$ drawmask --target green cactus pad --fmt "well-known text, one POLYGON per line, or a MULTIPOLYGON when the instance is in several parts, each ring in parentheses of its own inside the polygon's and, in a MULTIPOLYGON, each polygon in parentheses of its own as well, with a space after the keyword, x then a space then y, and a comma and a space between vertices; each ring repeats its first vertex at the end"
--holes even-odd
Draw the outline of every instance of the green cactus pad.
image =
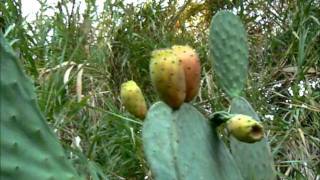
POLYGON ((145 153, 150 164, 153 176, 158 180, 192 180, 196 179, 201 180, 242 180, 241 174, 224 143, 219 138, 216 133, 212 131, 208 122, 196 109, 187 103, 184 103, 179 110, 174 111, 164 103, 158 102, 151 107, 147 115, 143 128, 143 140, 145 153))
POLYGON ((245 84, 247 76, 248 62, 248 50, 246 32, 243 25, 238 17, 230 12, 224 11, 219 11, 213 18, 211 22, 209 38, 209 58, 212 62, 213 66, 218 82, 224 91, 231 97, 239 96, 245 84))
MULTIPOLYGON (((253 144, 243 143, 232 137, 230 139, 230 145, 233 156, 239 167, 245 179, 252 180, 270 180, 275 179, 275 171, 273 165, 273 159, 271 154, 269 145, 266 138, 264 138, 260 141, 253 144)), ((251 106, 245 99, 241 97, 236 98, 232 99, 230 113, 239 114, 244 114, 252 117, 257 120, 260 119, 251 106)))
POLYGON ((1 172, 0 179, 24 180, 29 179, 39 180, 54 179, 58 180, 73 179, 77 180, 81 179, 66 157, 62 148, 52 130, 48 127, 42 114, 40 111, 36 101, 36 95, 31 81, 27 77, 23 71, 18 60, 14 55, 13 51, 7 44, 0 32, 0 58, 1 78, 0 83, 1 111, 1 172))

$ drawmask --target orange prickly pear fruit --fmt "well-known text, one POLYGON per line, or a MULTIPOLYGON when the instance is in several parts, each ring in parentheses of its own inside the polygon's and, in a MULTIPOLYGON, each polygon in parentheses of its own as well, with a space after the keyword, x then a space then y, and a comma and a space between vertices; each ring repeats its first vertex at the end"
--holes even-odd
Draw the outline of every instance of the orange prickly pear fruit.
POLYGON ((160 99, 173 108, 177 109, 184 102, 186 95, 186 89, 184 72, 182 67, 179 63, 179 60, 175 54, 172 49, 162 49, 153 51, 150 64, 150 74, 152 83, 156 90, 159 95, 160 99))
POLYGON ((198 92, 200 85, 200 71, 201 73, 200 61, 198 55, 194 49, 189 46, 181 46, 176 45, 171 48, 179 59, 179 61, 183 67, 185 75, 186 85, 186 96, 185 101, 188 102, 192 100, 198 93, 198 92))
POLYGON ((263 138, 264 134, 263 126, 257 121, 252 118, 252 117, 240 114, 234 116, 227 121, 227 128, 232 135, 237 139, 241 141, 249 143, 253 143, 259 141, 263 138))
POLYGON ((129 112, 135 116, 141 119, 144 119, 147 111, 147 106, 143 95, 141 90, 137 84, 133 81, 127 81, 121 85, 121 90, 120 92, 121 100, 123 104, 128 111, 129 112))

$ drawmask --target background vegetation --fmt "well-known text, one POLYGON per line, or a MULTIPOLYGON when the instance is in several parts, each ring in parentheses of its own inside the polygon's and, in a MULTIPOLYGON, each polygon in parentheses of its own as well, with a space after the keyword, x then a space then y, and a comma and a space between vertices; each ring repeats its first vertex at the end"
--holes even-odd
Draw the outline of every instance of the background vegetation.
POLYGON ((149 105, 158 100, 148 76, 148 67, 151 51, 157 48, 162 48, 177 44, 188 44, 196 49, 201 58, 202 66, 201 91, 193 103, 208 113, 215 111, 226 109, 228 100, 215 84, 215 75, 207 58, 207 36, 211 18, 218 10, 227 9, 240 16, 247 29, 250 49, 250 70, 246 96, 258 112, 265 125, 275 161, 276 169, 281 179, 319 179, 320 169, 320 17, 320 2, 315 0, 238 1, 203 0, 169 1, 161 0, 130 4, 120 0, 105 1, 103 7, 97 7, 95 0, 80 1, 86 5, 84 13, 80 12, 79 1, 71 0, 58 0, 54 6, 48 5, 45 0, 39 0, 41 7, 34 21, 26 21, 21 12, 21 1, 17 0, 0 1, 0 26, 3 32, 20 57, 26 71, 31 77, 36 85, 39 103, 49 124, 54 130, 74 163, 85 172, 101 172, 111 179, 151 179, 151 173, 144 158, 141 140, 141 122, 130 115, 124 110, 119 99, 120 84, 127 80, 135 80, 143 90, 149 105), (84 166, 82 162, 89 162, 89 167, 84 166), (54 14, 47 15, 49 10, 54 14))

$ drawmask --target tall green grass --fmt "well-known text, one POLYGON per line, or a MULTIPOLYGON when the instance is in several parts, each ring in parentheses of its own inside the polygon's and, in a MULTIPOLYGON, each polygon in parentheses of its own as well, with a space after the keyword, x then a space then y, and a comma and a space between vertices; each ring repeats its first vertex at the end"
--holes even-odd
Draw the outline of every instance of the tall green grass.
POLYGON ((246 95, 264 121, 279 175, 282 179, 316 179, 320 172, 320 121, 320 48, 319 44, 320 14, 320 5, 314 1, 204 1, 196 2, 188 0, 183 3, 179 1, 149 1, 135 5, 127 4, 119 0, 105 1, 102 12, 98 12, 95 0, 82 1, 87 4, 84 13, 80 13, 79 5, 73 1, 60 0, 53 6, 47 5, 46 1, 39 0, 41 8, 33 22, 27 22, 21 11, 21 2, 17 0, 0 2, 0 25, 6 37, 19 55, 27 73, 32 77, 36 85, 39 103, 49 123, 60 139, 70 157, 80 170, 88 174, 105 174, 111 179, 136 179, 151 178, 151 173, 144 157, 141 139, 141 128, 143 122, 133 117, 125 111, 119 99, 120 84, 127 80, 135 80, 143 90, 149 105, 156 101, 157 97, 148 77, 148 68, 151 51, 157 48, 164 48, 176 44, 188 44, 198 50, 202 64, 202 73, 201 92, 193 103, 207 113, 227 108, 228 100, 215 84, 215 75, 207 60, 207 44, 208 28, 212 15, 220 9, 229 9, 239 15, 247 28, 250 48, 250 71, 246 95), (51 17, 46 14, 48 10, 55 12, 51 17))

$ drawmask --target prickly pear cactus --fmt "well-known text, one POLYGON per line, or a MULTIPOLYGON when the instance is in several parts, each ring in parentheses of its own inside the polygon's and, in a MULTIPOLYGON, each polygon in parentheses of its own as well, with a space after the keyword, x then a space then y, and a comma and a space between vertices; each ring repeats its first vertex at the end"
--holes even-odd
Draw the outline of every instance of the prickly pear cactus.
POLYGON ((29 179, 54 179, 58 180, 67 179, 81 179, 66 157, 62 148, 54 134, 47 124, 37 104, 33 85, 21 69, 20 64, 15 56, 13 51, 5 41, 2 34, 0 32, 0 58, 1 78, 0 82, 1 112, 1 174, 0 179, 24 180, 29 179))
POLYGON ((189 104, 185 103, 177 110, 173 110, 163 102, 157 102, 150 108, 143 126, 143 141, 144 149, 147 159, 150 164, 153 175, 156 180, 192 180, 196 179, 203 180, 239 180, 243 179, 239 170, 225 145, 219 138, 216 131, 212 130, 207 120, 193 107, 189 104))
MULTIPOLYGON (((275 179, 275 174, 273 164, 273 158, 266 138, 264 138, 260 141, 253 144, 243 143, 232 137, 230 139, 230 146, 235 160, 239 165, 239 167, 244 176, 245 179, 262 180, 270 180, 275 179), (247 159, 250 158, 250 161, 247 159)), ((259 118, 249 103, 245 99, 241 97, 237 97, 232 100, 230 111, 231 113, 235 113, 244 114, 252 117, 256 120, 259 120, 259 118)))
MULTIPOLYGON (((244 114, 252 117, 257 120, 259 120, 259 118, 248 102, 240 96, 246 81, 247 76, 248 56, 248 49, 246 39, 246 33, 242 24, 239 18, 230 12, 224 11, 218 13, 213 17, 210 28, 209 41, 210 58, 213 62, 212 63, 219 83, 221 87, 232 99, 230 113, 235 114, 244 114)), ((270 180, 275 179, 275 174, 273 166, 273 159, 271 154, 269 145, 266 138, 264 138, 260 141, 253 144, 242 142, 232 137, 231 136, 230 141, 231 152, 240 169, 244 179, 265 180, 270 180)))
POLYGON ((212 62, 215 74, 216 74, 218 82, 221 87, 230 97, 234 97, 239 96, 244 87, 247 76, 248 60, 248 52, 246 32, 239 18, 231 13, 226 11, 221 11, 216 14, 212 19, 211 23, 209 41, 209 50, 210 58, 212 62))

